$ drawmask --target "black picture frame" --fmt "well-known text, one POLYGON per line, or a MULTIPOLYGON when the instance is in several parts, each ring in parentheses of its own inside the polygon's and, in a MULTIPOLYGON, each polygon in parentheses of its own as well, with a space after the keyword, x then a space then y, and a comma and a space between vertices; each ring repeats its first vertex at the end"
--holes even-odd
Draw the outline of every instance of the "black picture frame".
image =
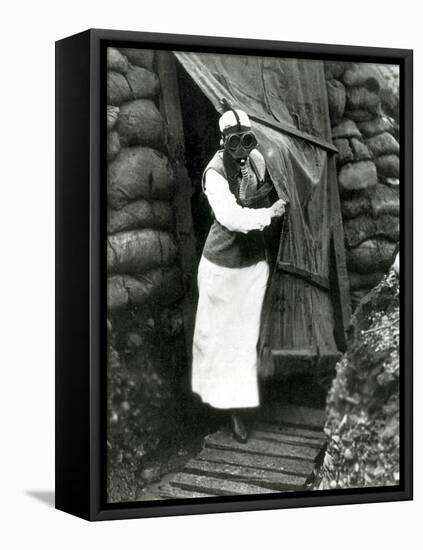
POLYGON ((412 252, 413 80, 413 50, 271 41, 92 29, 58 41, 56 48, 56 387, 56 508, 88 520, 101 520, 333 505, 410 500, 413 494, 412 434, 413 430, 412 371, 413 305, 412 252), (104 238, 105 234, 105 146, 105 119, 101 115, 105 106, 105 48, 110 45, 158 49, 272 55, 301 58, 361 61, 399 64, 401 115, 400 142, 401 189, 400 204, 401 264, 400 268, 401 332, 401 462, 400 485, 396 487, 350 489, 245 497, 223 497, 114 504, 107 504, 105 497, 105 401, 106 298, 104 238))

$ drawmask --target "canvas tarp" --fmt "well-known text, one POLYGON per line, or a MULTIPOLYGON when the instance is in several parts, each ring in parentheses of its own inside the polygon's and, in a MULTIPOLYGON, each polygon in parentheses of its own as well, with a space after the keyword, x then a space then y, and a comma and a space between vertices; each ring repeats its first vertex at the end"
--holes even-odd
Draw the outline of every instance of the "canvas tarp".
POLYGON ((217 111, 221 112, 220 100, 225 97, 233 107, 244 109, 249 115, 259 143, 258 148, 265 157, 268 170, 279 196, 289 198, 289 207, 285 216, 278 263, 271 279, 264 306, 260 340, 260 373, 265 376, 273 375, 277 356, 299 357, 310 352, 321 356, 338 352, 334 336, 334 316, 332 299, 329 291, 330 247, 333 228, 331 212, 340 206, 334 199, 330 186, 336 185, 333 162, 328 161, 331 147, 331 134, 323 62, 316 61, 267 57, 175 52, 176 57, 211 102, 217 111))

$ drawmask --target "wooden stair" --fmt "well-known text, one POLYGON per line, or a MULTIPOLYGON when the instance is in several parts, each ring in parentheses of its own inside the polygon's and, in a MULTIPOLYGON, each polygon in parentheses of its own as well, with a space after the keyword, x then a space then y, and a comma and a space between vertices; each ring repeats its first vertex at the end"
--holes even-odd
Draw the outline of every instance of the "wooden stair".
POLYGON ((287 404, 266 412, 263 420, 255 423, 248 442, 244 444, 236 442, 227 428, 222 428, 205 438, 203 448, 199 454, 187 462, 182 471, 171 475, 164 484, 159 484, 158 491, 161 499, 203 498, 212 496, 251 495, 306 490, 313 475, 316 462, 324 450, 326 439, 323 431, 324 411, 287 404))

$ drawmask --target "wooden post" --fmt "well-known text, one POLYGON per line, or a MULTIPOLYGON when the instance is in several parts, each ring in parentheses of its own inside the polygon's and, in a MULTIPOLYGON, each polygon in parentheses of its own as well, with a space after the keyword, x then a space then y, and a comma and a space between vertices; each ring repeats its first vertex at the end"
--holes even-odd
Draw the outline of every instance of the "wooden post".
POLYGON ((191 208, 192 184, 185 165, 185 141, 176 68, 174 55, 167 51, 157 51, 157 72, 161 85, 160 103, 159 107, 167 126, 167 148, 170 160, 174 169, 176 182, 176 190, 173 203, 175 214, 176 227, 175 227, 180 249, 185 295, 183 304, 185 340, 189 364, 191 364, 192 352, 192 341, 195 319, 195 287, 193 283, 196 272, 196 253, 191 208))
POLYGON ((339 311, 339 315, 342 326, 338 333, 342 335, 342 341, 337 344, 342 351, 346 351, 347 337, 346 331, 352 314, 348 272, 347 272, 343 225, 338 185, 336 175, 336 162, 335 158, 332 154, 328 159, 328 172, 332 218, 332 244, 334 255, 336 275, 336 279, 338 288, 338 303, 333 305, 339 311))

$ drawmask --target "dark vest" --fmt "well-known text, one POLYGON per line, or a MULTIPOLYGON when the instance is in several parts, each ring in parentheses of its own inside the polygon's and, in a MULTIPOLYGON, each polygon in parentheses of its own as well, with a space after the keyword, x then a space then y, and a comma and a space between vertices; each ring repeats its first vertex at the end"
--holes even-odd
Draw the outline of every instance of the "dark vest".
MULTIPOLYGON (((247 233, 236 232, 230 231, 215 219, 214 219, 204 246, 203 255, 212 262, 219 265, 233 268, 250 266, 266 258, 266 252, 263 232, 259 230, 253 230, 247 233)), ((206 172, 212 168, 228 181, 230 190, 235 196, 238 204, 250 208, 261 208, 270 206, 269 194, 273 188, 271 182, 265 179, 266 173, 264 159, 257 150, 253 150, 247 160, 249 179, 245 198, 241 199, 240 194, 241 174, 228 174, 223 161, 223 151, 221 150, 216 153, 203 172, 202 183, 203 191, 206 172)))

